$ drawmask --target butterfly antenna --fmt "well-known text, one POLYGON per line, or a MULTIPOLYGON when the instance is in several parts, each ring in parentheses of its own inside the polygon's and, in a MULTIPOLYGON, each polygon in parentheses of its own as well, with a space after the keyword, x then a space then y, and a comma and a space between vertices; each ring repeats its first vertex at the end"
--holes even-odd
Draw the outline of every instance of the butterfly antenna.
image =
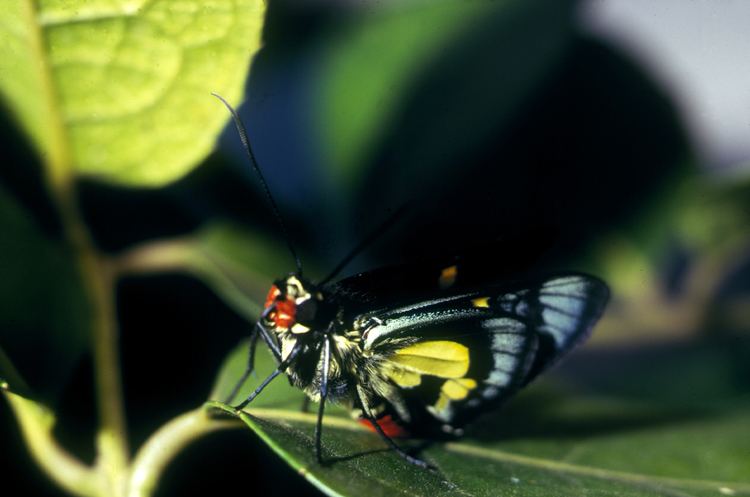
POLYGON ((263 190, 288 246, 288 248, 295 261, 298 275, 302 276, 302 266, 301 261, 293 245, 285 224, 275 201, 259 166, 249 141, 245 126, 236 111, 223 97, 216 93, 212 92, 211 94, 221 101, 231 114, 237 131, 240 137, 243 147, 250 162, 261 183, 263 190))
POLYGON ((394 224, 406 210, 408 204, 405 204, 400 207, 381 224, 366 237, 360 241, 360 243, 354 247, 347 256, 343 258, 340 262, 331 272, 328 276, 318 284, 323 286, 336 276, 358 255, 394 224))

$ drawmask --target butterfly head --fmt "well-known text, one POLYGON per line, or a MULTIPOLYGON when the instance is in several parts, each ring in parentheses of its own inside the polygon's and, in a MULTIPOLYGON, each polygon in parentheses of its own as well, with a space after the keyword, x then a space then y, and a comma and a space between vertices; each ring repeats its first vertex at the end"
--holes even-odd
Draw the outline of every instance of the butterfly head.
POLYGON ((315 326, 319 313, 320 304, 323 303, 323 295, 315 286, 296 275, 292 274, 283 279, 276 281, 269 291, 264 306, 264 312, 266 324, 277 333, 290 332, 297 335, 305 334, 315 326))

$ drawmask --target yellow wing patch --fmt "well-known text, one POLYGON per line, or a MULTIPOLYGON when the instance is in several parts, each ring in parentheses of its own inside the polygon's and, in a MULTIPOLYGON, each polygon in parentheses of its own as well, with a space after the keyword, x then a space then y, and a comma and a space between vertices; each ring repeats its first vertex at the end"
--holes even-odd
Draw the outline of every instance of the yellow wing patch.
POLYGON ((461 378, 459 379, 452 379, 446 380, 441 389, 441 393, 446 395, 450 400, 461 400, 467 397, 467 396, 472 389, 476 388, 477 383, 474 379, 468 378, 461 378))
POLYGON ((421 382, 421 374, 401 368, 393 368, 388 375, 398 386, 408 388, 418 386, 421 382))
POLYGON ((471 303, 474 307, 481 308, 489 308, 489 297, 480 297, 482 298, 478 298, 472 299, 471 303))
POLYGON ((467 347, 459 343, 450 341, 424 341, 398 350, 389 358, 390 362, 410 371, 445 378, 461 378, 469 369, 469 351, 467 347))
POLYGON ((440 412, 446 408, 451 400, 464 400, 469 394, 469 392, 477 387, 477 381, 470 378, 461 378, 457 380, 446 380, 443 386, 440 390, 440 395, 434 407, 436 411, 440 412))
POLYGON ((462 378, 458 379, 447 379, 442 386, 439 397, 434 406, 437 411, 443 411, 448 405, 449 401, 454 400, 462 400, 466 398, 471 390, 477 387, 477 383, 474 379, 468 378, 462 378))
POLYGON ((408 346, 398 350, 387 359, 387 376, 397 385, 404 388, 411 388, 421 384, 422 375, 427 375, 450 379, 463 377, 469 369, 469 350, 464 345, 450 341, 425 341, 408 346))

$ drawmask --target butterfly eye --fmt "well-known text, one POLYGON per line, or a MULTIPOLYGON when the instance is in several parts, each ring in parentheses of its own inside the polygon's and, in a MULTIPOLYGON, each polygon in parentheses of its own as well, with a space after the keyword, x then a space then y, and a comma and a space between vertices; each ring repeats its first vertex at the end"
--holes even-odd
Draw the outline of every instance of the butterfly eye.
POLYGON ((296 321, 297 307, 293 300, 289 299, 284 300, 278 300, 272 305, 276 308, 269 316, 276 328, 287 329, 291 327, 296 321))
POLYGON ((282 294, 277 285, 273 285, 267 295, 264 305, 265 310, 264 315, 266 315, 269 322, 273 324, 275 328, 282 329, 288 329, 294 324, 296 319, 297 307, 294 301, 291 297, 282 294))
POLYGON ((273 305, 281 295, 281 293, 279 289, 276 285, 272 285, 266 297, 264 305, 264 309, 266 309, 273 305))
POLYGON ((303 301, 297 304, 296 309, 296 318, 297 322, 304 323, 312 323, 315 319, 318 307, 316 300, 312 298, 303 301))

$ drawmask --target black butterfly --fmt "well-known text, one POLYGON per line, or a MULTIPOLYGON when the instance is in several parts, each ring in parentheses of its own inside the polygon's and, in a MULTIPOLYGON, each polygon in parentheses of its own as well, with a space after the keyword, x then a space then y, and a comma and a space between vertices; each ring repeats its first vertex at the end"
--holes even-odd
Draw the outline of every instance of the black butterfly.
MULTIPOLYGON (((404 452, 392 439, 404 435, 433 436, 437 434, 460 434, 463 426, 479 414, 503 402, 586 338, 605 308, 609 294, 607 286, 595 277, 575 273, 561 274, 523 283, 486 282, 478 285, 474 279, 465 279, 461 261, 447 266, 401 267, 366 272, 334 283, 328 283, 363 245, 357 248, 319 285, 303 277, 299 259, 290 243, 290 249, 297 262, 297 272, 274 282, 251 336, 248 368, 230 396, 230 401, 252 369, 255 347, 259 338, 269 346, 279 365, 236 409, 244 408, 277 376, 283 373, 319 405, 315 439, 317 461, 322 462, 321 441, 322 421, 326 400, 342 403, 375 430, 395 450, 410 462, 427 468, 428 464, 404 452)), ((232 113, 246 149, 260 177, 278 220, 284 226, 250 149, 243 127, 232 108, 224 102, 232 113)))

